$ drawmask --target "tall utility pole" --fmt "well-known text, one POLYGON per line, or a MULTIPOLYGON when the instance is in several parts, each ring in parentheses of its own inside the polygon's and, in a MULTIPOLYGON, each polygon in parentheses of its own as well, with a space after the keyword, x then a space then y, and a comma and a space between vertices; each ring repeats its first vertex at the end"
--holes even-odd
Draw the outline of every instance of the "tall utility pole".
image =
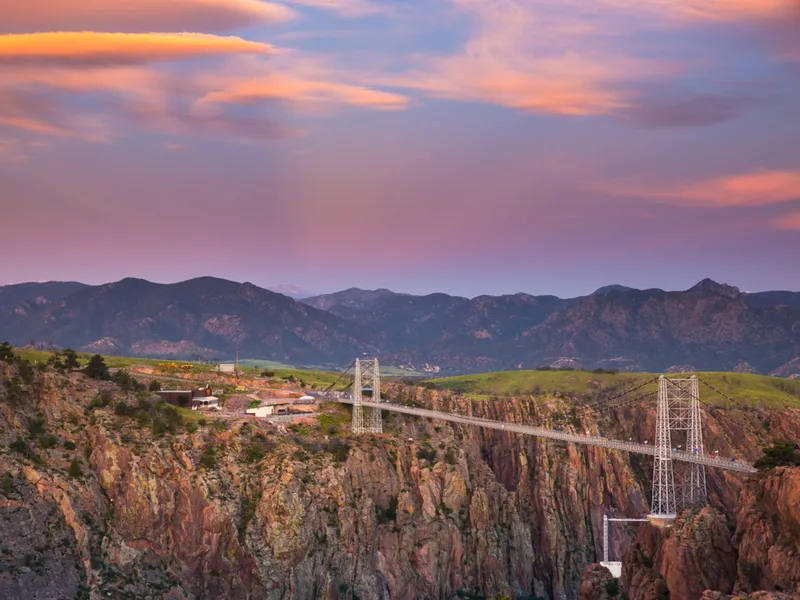
POLYGON ((653 479, 652 518, 665 521, 674 519, 679 509, 703 505, 706 499, 705 465, 697 463, 682 464, 676 478, 672 456, 674 449, 681 449, 691 453, 703 454, 703 448, 698 379, 694 376, 687 379, 671 379, 661 376, 659 380, 655 458, 653 479))
POLYGON ((355 363, 355 370, 353 416, 353 433, 382 433, 381 408, 368 408, 370 412, 365 420, 363 402, 363 391, 372 389, 372 402, 379 403, 381 399, 380 390, 380 376, 378 359, 357 359, 355 363), (372 388, 365 388, 363 383, 370 383, 372 388))

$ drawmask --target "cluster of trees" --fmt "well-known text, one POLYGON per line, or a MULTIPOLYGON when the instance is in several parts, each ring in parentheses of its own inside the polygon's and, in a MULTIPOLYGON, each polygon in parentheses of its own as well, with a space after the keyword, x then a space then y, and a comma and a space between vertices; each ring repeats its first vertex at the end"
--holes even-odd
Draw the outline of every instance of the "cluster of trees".
POLYGON ((771 446, 764 449, 762 457, 755 461, 754 467, 762 471, 780 466, 800 466, 800 445, 792 441, 776 439, 771 446))

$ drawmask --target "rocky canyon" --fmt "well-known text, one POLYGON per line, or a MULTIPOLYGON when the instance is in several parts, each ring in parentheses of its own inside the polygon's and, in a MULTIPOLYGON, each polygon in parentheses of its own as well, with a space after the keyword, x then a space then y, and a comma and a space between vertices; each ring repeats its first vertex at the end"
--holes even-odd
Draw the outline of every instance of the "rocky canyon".
MULTIPOLYGON (((612 528, 612 558, 624 562, 622 579, 615 581, 600 566, 603 514, 637 517, 648 513, 653 460, 616 452, 385 413, 385 434, 356 436, 349 433, 349 408, 328 402, 317 417, 277 426, 241 419, 233 421, 182 414, 144 392, 131 392, 78 374, 0 364, 0 598, 309 599, 397 600, 503 597, 552 600, 626 597, 630 600, 798 597, 800 580, 800 470, 781 468, 748 477, 708 468, 709 506, 682 514, 673 527, 662 531, 649 525, 612 528)), ((476 399, 416 386, 392 384, 384 394, 394 402, 620 438, 653 439, 655 413, 643 404, 595 413, 578 398, 560 394, 476 399)), ((796 438, 800 429, 800 410, 708 406, 704 423, 707 446, 724 454, 756 460, 764 442, 774 437, 796 438)))

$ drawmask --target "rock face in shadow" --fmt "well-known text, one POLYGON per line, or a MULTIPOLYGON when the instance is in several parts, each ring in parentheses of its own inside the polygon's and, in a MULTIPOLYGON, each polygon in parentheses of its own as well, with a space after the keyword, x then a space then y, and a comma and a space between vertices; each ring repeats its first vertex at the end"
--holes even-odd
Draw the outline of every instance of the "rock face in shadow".
POLYGON ((578 600, 610 600, 619 595, 619 585, 608 569, 597 563, 595 563, 586 567, 583 573, 578 595, 578 600))
POLYGON ((26 481, 8 476, 7 484, 0 498, 0 598, 24 598, 40 600, 75 597, 82 582, 82 565, 73 534, 59 510, 47 503, 41 502, 36 489, 26 481))

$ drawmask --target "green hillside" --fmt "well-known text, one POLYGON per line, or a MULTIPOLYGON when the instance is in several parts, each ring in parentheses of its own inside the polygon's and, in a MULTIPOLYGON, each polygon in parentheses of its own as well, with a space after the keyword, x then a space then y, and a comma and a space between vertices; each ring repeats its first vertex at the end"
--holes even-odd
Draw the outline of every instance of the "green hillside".
MULTIPOLYGON (((494 372, 429 380, 436 388, 479 397, 520 395, 550 393, 578 393, 589 401, 594 398, 609 395, 609 389, 614 388, 621 391, 643 383, 659 375, 644 373, 597 373, 586 371, 549 370, 494 372)), ((718 372, 703 372, 694 374, 733 400, 736 405, 772 407, 778 408, 789 407, 800 408, 800 381, 758 375, 718 372)), ((710 404, 726 406, 731 402, 701 382, 699 391, 701 400, 710 404)), ((633 395, 657 390, 657 383, 651 383, 633 395)), ((686 377, 692 374, 673 374, 669 377, 686 377)))
MULTIPOLYGON (((289 367, 280 363, 264 361, 243 361, 240 365, 240 370, 246 377, 253 377, 259 375, 266 367, 273 372, 275 377, 281 379, 294 379, 305 383, 314 388, 326 388, 338 379, 339 373, 318 370, 298 369, 289 367)), ((189 382, 192 374, 208 374, 217 372, 217 365, 180 360, 140 358, 135 357, 104 356, 105 361, 109 368, 119 368, 134 371, 142 367, 158 369, 160 364, 173 363, 177 365, 191 364, 193 368, 187 371, 178 370, 173 372, 169 370, 165 370, 153 375, 155 379, 177 375, 189 375, 189 382)), ((53 356, 52 352, 33 350, 25 348, 14 348, 15 354, 34 363, 45 362, 53 356)), ((81 365, 85 365, 89 360, 92 354, 82 353, 77 353, 78 359, 81 365)), ((231 374, 220 374, 220 376, 235 382, 235 377, 231 374)))

